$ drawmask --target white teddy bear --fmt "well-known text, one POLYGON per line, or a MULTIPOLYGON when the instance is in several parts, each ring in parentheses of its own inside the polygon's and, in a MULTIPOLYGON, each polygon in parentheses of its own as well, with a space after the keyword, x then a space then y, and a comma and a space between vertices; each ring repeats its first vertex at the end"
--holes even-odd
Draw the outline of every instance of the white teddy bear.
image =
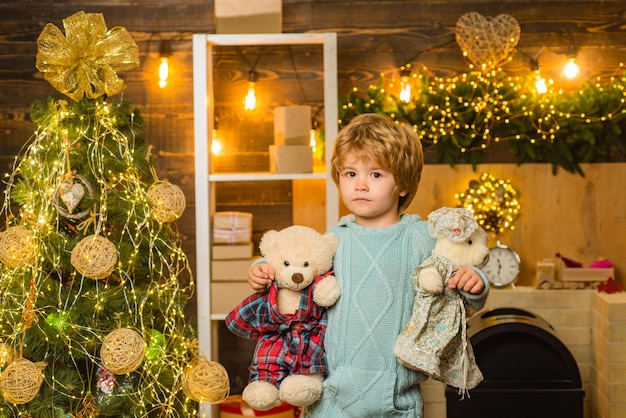
POLYGON ((279 231, 273 230, 265 232, 260 243, 260 250, 266 262, 275 269, 275 278, 266 292, 252 295, 230 312, 226 319, 228 330, 241 337, 259 339, 250 368, 250 382, 243 390, 242 399, 255 410, 267 410, 284 402, 297 406, 308 406, 319 399, 323 389, 323 380, 327 372, 327 367, 323 342, 327 321, 326 308, 334 304, 340 297, 340 287, 332 272, 333 258, 338 246, 338 238, 331 233, 322 234, 306 226, 293 225, 279 231))
POLYGON ((396 341, 394 352, 400 363, 409 368, 421 371, 435 379, 465 391, 477 386, 483 377, 475 362, 473 351, 465 332, 468 306, 457 290, 447 288, 447 282, 460 266, 480 266, 485 263, 489 255, 487 234, 476 222, 471 212, 463 208, 450 208, 444 207, 431 213, 428 218, 430 235, 437 239, 432 255, 416 268, 413 275, 416 292, 412 317, 396 341))

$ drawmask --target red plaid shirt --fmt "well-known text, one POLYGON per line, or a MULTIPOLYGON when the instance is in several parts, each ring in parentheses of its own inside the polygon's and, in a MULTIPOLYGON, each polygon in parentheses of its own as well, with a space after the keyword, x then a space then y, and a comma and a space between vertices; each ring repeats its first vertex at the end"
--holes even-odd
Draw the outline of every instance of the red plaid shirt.
POLYGON ((291 374, 304 374, 321 373, 326 375, 327 371, 323 339, 327 325, 327 310, 313 302, 313 290, 317 283, 333 272, 329 272, 315 279, 313 283, 302 291, 299 308, 295 314, 279 314, 277 307, 277 298, 278 288, 275 280, 270 286, 268 292, 254 294, 248 297, 232 311, 228 315, 225 321, 228 329, 236 335, 245 338, 259 338, 250 369, 250 381, 260 380, 269 382, 278 386, 285 377, 291 374))

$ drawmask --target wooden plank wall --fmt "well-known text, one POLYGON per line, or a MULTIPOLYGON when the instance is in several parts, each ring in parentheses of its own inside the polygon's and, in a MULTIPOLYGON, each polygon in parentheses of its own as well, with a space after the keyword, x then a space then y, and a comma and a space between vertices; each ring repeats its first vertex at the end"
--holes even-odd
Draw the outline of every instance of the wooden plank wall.
MULTIPOLYGON (((454 38, 455 23, 462 14, 475 10, 488 17, 504 13, 515 17, 523 28, 519 48, 525 53, 517 53, 507 68, 511 73, 529 71, 530 65, 527 56, 537 57, 543 71, 556 77, 568 47, 574 41, 585 79, 619 74, 621 61, 626 55, 626 1, 556 0, 545 1, 529 0, 360 0, 283 0, 283 32, 338 32, 338 63, 339 93, 342 97, 353 87, 365 88, 378 80, 380 75, 397 76, 399 66, 410 61, 414 66, 425 65, 436 75, 453 75, 467 70, 467 64, 454 38)), ((121 74, 128 86, 123 96, 142 108, 146 123, 146 136, 157 152, 159 175, 181 185, 187 197, 189 207, 179 225, 185 239, 185 248, 194 263, 195 244, 194 221, 192 73, 191 33, 215 33, 212 0, 120 0, 97 2, 82 0, 9 0, 0 3, 0 170, 8 172, 13 158, 35 130, 29 119, 29 107, 33 100, 56 94, 35 69, 36 40, 44 25, 50 22, 60 27, 62 19, 78 11, 103 13, 109 28, 118 25, 126 27, 138 43, 142 65, 138 69, 121 74), (157 87, 158 48, 160 39, 171 40, 174 53, 172 60, 172 82, 165 90, 157 87)), ((622 163, 589 167, 594 176, 585 179, 565 173, 553 177, 548 166, 524 166, 518 170, 498 163, 509 162, 496 155, 488 169, 503 175, 513 175, 523 188, 524 206, 519 228, 507 238, 517 248, 525 262, 523 284, 531 280, 533 265, 537 258, 550 255, 558 246, 562 252, 587 260, 599 255, 610 256, 618 265, 618 276, 623 282, 626 275, 623 234, 625 229, 624 198, 612 188, 623 189, 626 169, 622 163), (583 201, 585 208, 602 208, 602 212, 591 213, 575 205, 583 201), (568 213, 567 222, 580 227, 570 228, 563 223, 562 212, 568 213)), ((301 213, 289 207, 290 196, 311 196, 302 185, 279 182, 255 197, 246 188, 225 190, 219 208, 226 209, 255 207, 262 215, 255 227, 257 236, 276 219, 282 226, 296 221, 315 223, 317 216, 311 209, 312 217, 290 217, 292 212, 301 213)), ((280 77, 288 82, 259 84, 260 94, 280 87, 289 93, 292 101, 321 102, 319 94, 306 77, 316 78, 316 73, 301 70, 313 64, 314 56, 299 60, 295 70, 288 55, 283 52, 259 60, 259 69, 267 80, 280 77)), ((424 216, 437 204, 455 204, 448 199, 475 172, 468 167, 427 166, 426 174, 436 172, 436 181, 426 175, 419 202, 411 208, 424 216)), ((263 137, 255 146, 257 151, 271 141, 270 115, 267 111, 259 124, 237 118, 240 98, 224 95, 222 101, 223 120, 234 119, 237 123, 221 121, 224 132, 235 128, 241 133, 263 137)), ((244 91, 248 67, 237 51, 225 56, 219 69, 236 91, 244 91)), ((297 202, 297 207, 315 208, 318 200, 297 202)), ((242 51, 253 59, 256 50, 242 51)))

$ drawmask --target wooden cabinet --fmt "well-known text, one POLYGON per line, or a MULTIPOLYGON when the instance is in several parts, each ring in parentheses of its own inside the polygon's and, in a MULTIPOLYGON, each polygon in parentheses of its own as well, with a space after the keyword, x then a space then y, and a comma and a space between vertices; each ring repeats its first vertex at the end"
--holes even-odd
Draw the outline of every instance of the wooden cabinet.
MULTIPOLYGON (((215 186, 221 182, 231 182, 236 188, 237 182, 265 182, 279 180, 289 180, 300 183, 304 181, 325 181, 325 206, 326 228, 336 224, 339 216, 339 205, 337 189, 328 173, 330 155, 337 132, 338 103, 337 90, 336 33, 308 33, 306 34, 261 34, 227 35, 197 34, 193 36, 193 59, 194 121, 196 244, 196 280, 199 342, 202 352, 209 358, 215 358, 216 343, 214 330, 216 321, 223 320, 225 312, 216 312, 211 305, 211 220, 216 208, 215 186), (278 174, 267 172, 217 172, 213 164, 212 145, 216 111, 215 88, 215 79, 216 51, 231 47, 235 49, 262 45, 273 46, 296 46, 301 49, 306 46, 321 49, 323 58, 323 82, 323 103, 319 105, 323 112, 323 127, 325 134, 325 146, 327 151, 321 168, 311 173, 289 174, 278 174)), ((275 85, 281 83, 279 78, 272 81, 275 85)))

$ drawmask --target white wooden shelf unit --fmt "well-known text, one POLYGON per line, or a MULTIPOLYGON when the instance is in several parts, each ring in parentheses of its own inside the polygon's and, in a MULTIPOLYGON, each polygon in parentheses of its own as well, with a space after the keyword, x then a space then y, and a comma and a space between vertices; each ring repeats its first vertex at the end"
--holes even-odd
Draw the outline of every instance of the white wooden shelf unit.
POLYGON ((306 33, 302 34, 230 34, 226 35, 198 34, 193 36, 194 145, 195 183, 196 257, 196 279, 198 327, 198 334, 200 349, 207 358, 212 359, 213 338, 213 322, 224 318, 223 314, 212 314, 211 303, 211 219, 215 209, 215 196, 213 187, 216 182, 247 181, 297 180, 306 179, 326 179, 326 221, 327 227, 335 225, 339 217, 338 193, 328 171, 330 155, 337 132, 338 105, 337 88, 337 66, 336 33, 306 33), (300 174, 246 173, 213 173, 210 156, 211 142, 214 120, 214 102, 213 79, 214 64, 213 48, 221 46, 245 46, 248 45, 319 45, 323 47, 324 123, 326 143, 326 171, 321 173, 300 174))

